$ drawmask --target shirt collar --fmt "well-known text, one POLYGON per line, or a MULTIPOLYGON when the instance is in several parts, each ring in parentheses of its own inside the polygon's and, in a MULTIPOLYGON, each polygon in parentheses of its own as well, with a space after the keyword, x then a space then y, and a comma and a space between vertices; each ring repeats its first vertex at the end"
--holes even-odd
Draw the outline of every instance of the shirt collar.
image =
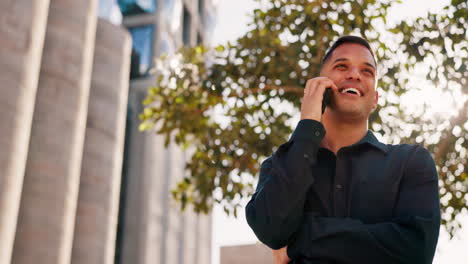
POLYGON ((359 145, 368 144, 372 146, 377 148, 383 152, 386 153, 388 152, 388 146, 385 144, 380 142, 370 130, 368 130, 367 133, 361 140, 354 144, 349 147, 354 147, 359 145))

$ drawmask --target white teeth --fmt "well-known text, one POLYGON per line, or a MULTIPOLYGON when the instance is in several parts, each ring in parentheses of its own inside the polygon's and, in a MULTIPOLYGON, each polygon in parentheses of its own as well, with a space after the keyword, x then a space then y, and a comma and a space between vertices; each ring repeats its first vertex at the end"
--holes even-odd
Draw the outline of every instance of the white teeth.
POLYGON ((352 92, 356 93, 357 95, 361 96, 361 94, 358 89, 354 88, 346 88, 342 90, 341 89, 341 93, 352 92))

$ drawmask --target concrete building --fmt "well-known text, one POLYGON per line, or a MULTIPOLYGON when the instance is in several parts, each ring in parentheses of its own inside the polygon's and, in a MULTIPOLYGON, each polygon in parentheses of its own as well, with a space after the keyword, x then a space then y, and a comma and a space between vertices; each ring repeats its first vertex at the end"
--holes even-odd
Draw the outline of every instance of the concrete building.
POLYGON ((81 163, 86 124, 87 110, 95 40, 97 18, 96 14, 97 6, 95 0, 78 1, 58 0, 50 0, 49 12, 33 118, 25 173, 12 259, 12 263, 39 263, 58 264, 70 262, 76 208, 80 178, 81 163))
POLYGON ((29 145, 29 140, 40 68, 47 21, 49 0, 20 0, 18 1, 0 1, 0 8, 0 69, 0 107, 0 216, 0 263, 9 263, 13 246, 24 174, 29 145))
POLYGON ((107 21, 99 18, 97 26, 93 67, 84 146, 78 203, 76 213, 72 257, 71 264, 109 264, 114 263, 118 210, 124 144, 125 124, 127 107, 131 46, 131 37, 125 29, 113 25, 107 21))
POLYGON ((170 196, 170 190, 184 174, 184 165, 188 155, 173 144, 165 148, 161 136, 137 131, 141 102, 154 78, 148 74, 154 57, 164 52, 172 52, 180 45, 193 45, 208 39, 213 28, 214 8, 210 0, 189 1, 153 0, 93 0, 73 1, 65 0, 20 0, 0 2, 0 43, 1 87, 0 133, 0 263, 76 264, 81 263, 211 263, 211 215, 196 215, 190 208, 183 214, 170 196))
POLYGON ((258 243, 256 244, 243 245, 233 246, 227 246, 221 247, 220 260, 220 264, 243 264, 247 263, 264 264, 269 264, 273 263, 272 250, 262 244, 258 243))
POLYGON ((127 121, 126 143, 120 209, 116 262, 120 264, 131 263, 161 263, 181 263, 200 264, 211 263, 211 215, 197 215, 189 207, 183 214, 171 198, 170 191, 184 175, 184 166, 187 155, 173 143, 165 149, 162 137, 151 133, 143 133, 138 130, 139 121, 138 115, 142 110, 142 102, 146 95, 148 88, 154 83, 154 77, 149 75, 149 71, 152 66, 153 58, 165 53, 171 53, 183 45, 194 45, 208 41, 214 28, 215 8, 212 0, 156 0, 152 1, 118 1, 123 17, 122 23, 129 31, 133 39, 131 75, 127 121))

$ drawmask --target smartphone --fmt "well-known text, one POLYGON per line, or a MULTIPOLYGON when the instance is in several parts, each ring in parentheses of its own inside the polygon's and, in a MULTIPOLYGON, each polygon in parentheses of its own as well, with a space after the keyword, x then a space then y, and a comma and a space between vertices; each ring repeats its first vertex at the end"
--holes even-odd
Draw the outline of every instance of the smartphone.
POLYGON ((322 114, 324 113, 326 106, 328 106, 330 104, 332 92, 331 88, 326 88, 324 94, 323 93, 322 110, 322 114))

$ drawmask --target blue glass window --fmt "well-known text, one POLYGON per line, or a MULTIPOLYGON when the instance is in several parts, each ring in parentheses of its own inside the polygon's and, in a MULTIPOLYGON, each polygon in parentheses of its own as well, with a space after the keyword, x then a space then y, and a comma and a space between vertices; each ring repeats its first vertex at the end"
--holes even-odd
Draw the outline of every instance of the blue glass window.
POLYGON ((187 8, 184 5, 183 12, 183 33, 182 31, 183 37, 182 35, 184 45, 190 45, 191 35, 191 15, 187 8))
POLYGON ((145 13, 151 13, 155 12, 156 8, 156 0, 118 0, 118 3, 120 8, 123 15, 131 15, 145 13))
POLYGON ((122 22, 122 14, 120 9, 117 3, 117 0, 99 0, 98 3, 98 17, 102 18, 109 21, 114 24, 120 25, 122 22))
POLYGON ((161 43, 160 52, 166 54, 172 54, 175 52, 175 48, 174 41, 173 41, 168 33, 163 33, 161 37, 162 38, 161 43))
POLYGON ((170 26, 170 30, 174 33, 178 31, 181 25, 182 17, 182 9, 183 5, 182 0, 165 0, 163 13, 166 20, 166 24, 170 26))
POLYGON ((204 0, 199 0, 198 5, 198 9, 199 15, 201 19, 202 21, 204 17, 204 9, 205 7, 204 0))
POLYGON ((147 76, 148 72, 152 65, 153 58, 154 34, 154 25, 147 25, 143 26, 129 28, 129 31, 132 37, 133 45, 132 49, 131 72, 131 78, 147 76))
POLYGON ((198 33, 197 36, 197 45, 199 45, 203 43, 203 39, 200 33, 198 33))
POLYGON ((212 10, 206 9, 205 12, 205 14, 203 18, 203 26, 205 33, 205 37, 206 35, 208 39, 211 38, 212 34, 213 34, 216 23, 216 16, 213 12, 212 10))

